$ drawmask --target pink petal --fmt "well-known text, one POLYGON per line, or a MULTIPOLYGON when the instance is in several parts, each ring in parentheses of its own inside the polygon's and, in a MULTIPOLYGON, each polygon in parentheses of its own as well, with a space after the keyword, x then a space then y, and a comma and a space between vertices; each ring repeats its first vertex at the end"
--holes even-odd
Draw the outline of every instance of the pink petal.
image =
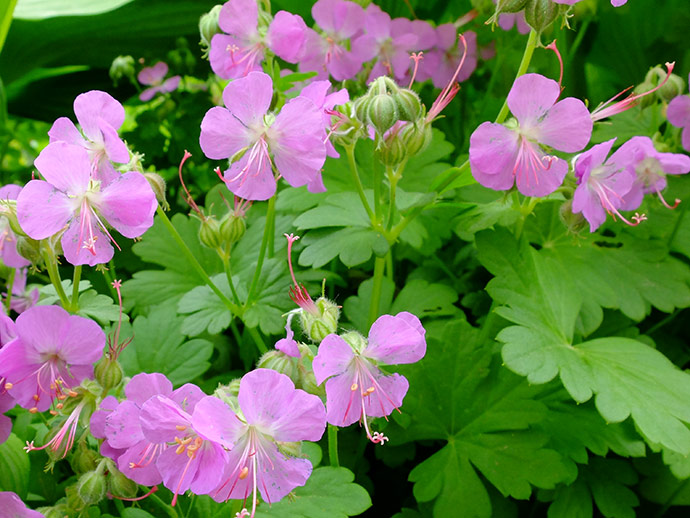
MULTIPOLYGON (((64 319, 60 329, 60 333, 59 352, 62 359, 72 366, 81 365, 92 365, 101 358, 106 341, 105 334, 102 328, 93 320, 75 315, 69 315, 64 319)), ((53 306, 36 306, 34 309, 53 306)))
POLYGON ((84 248, 84 240, 89 237, 86 232, 82 235, 80 241, 80 218, 76 217, 71 220, 70 225, 64 233, 61 239, 61 244, 64 254, 65 259, 72 265, 82 265, 86 264, 93 266, 106 263, 111 260, 114 254, 114 250, 109 237, 103 233, 100 227, 96 225, 93 226, 93 232, 95 240, 95 254, 84 248))
POLYGON ((125 237, 132 238, 139 237, 149 228, 153 225, 153 215, 156 211, 157 201, 150 184, 142 174, 137 172, 128 172, 116 178, 103 190, 97 208, 103 218, 125 237))
POLYGON ((223 99, 224 103, 233 116, 239 119, 241 123, 250 128, 263 126, 263 117, 267 112, 273 96, 273 87, 271 77, 262 72, 251 72, 245 77, 237 79, 228 84, 223 92, 223 99))
POLYGON ((114 162, 123 164, 129 162, 130 157, 128 148, 119 136, 115 128, 102 119, 98 121, 99 130, 100 128, 104 149, 108 158, 114 162))
POLYGON ((105 418, 105 423, 104 432, 108 442, 113 447, 119 449, 125 449, 130 448, 145 440, 139 421, 140 409, 133 401, 125 400, 105 418))
POLYGON ((269 27, 266 38, 266 44, 277 56, 289 63, 297 63, 304 50, 306 39, 306 25, 301 16, 292 14, 285 11, 278 11, 275 16, 269 27))
POLYGON ((229 0, 223 5, 219 14, 219 25, 222 30, 227 33, 246 40, 250 39, 257 35, 258 13, 257 5, 255 0, 229 0))
POLYGON ((154 66, 143 68, 139 73, 137 77, 139 82, 145 85, 154 85, 159 84, 169 71, 168 65, 164 62, 157 62, 154 66))
POLYGON ((206 396, 197 403, 192 418, 192 424, 195 430, 205 438, 223 445, 228 449, 232 449, 240 436, 245 432, 247 427, 226 404, 217 398, 210 396, 206 396))
POLYGON ((451 23, 448 23, 440 25, 436 28, 436 33, 437 41, 436 46, 441 50, 445 51, 453 47, 457 39, 457 28, 451 23))
POLYGON ((325 428, 325 410, 319 398, 295 388, 293 382, 285 375, 269 369, 256 369, 244 375, 241 381, 238 399, 240 407, 248 424, 259 427, 265 433, 282 442, 293 442, 303 440, 319 441, 325 428))
POLYGON ((499 124, 484 122, 474 131, 470 138, 470 147, 469 152, 472 175, 482 186, 497 190, 508 190, 514 185, 514 171, 518 148, 518 134, 499 124))
POLYGON ((362 355, 388 365, 414 363, 423 358, 426 352, 426 343, 424 337, 425 332, 418 318, 411 314, 405 312, 395 316, 383 315, 376 320, 370 329, 367 346, 362 353, 362 355))
POLYGON ((215 74, 224 79, 239 78, 246 76, 250 72, 254 71, 261 72, 260 62, 263 58, 263 52, 261 48, 257 46, 249 47, 247 43, 232 36, 228 36, 224 34, 215 34, 211 41, 211 47, 209 53, 209 59, 211 67, 215 74))
POLYGON ((181 80, 181 76, 177 75, 167 79, 160 87, 161 92, 172 92, 178 89, 181 80))
POLYGON ((249 133, 247 128, 225 108, 221 107, 212 107, 205 115, 201 124, 201 133, 199 141, 202 150, 207 157, 211 159, 222 159, 230 157, 245 147, 251 144, 249 133))
POLYGON ((74 210, 72 202, 67 195, 53 187, 48 182, 37 180, 32 180, 24 187, 17 200, 17 215, 19 223, 26 234, 33 239, 43 239, 51 236, 62 230, 73 216, 74 210))
POLYGON ((180 408, 178 404, 171 399, 167 397, 159 395, 154 395, 141 406, 140 417, 141 428, 145 438, 154 443, 174 442, 175 438, 180 435, 180 431, 175 427, 180 426, 189 426, 191 423, 191 416, 180 408))
POLYGON ((560 89, 557 82, 538 74, 531 73, 523 75, 516 79, 507 97, 507 102, 511 112, 517 119, 522 129, 530 129, 537 125, 539 120, 556 102, 560 94, 560 89))
POLYGON ((338 41, 352 37, 361 30, 361 26, 364 15, 364 11, 361 6, 354 3, 341 0, 320 0, 313 5, 311 12, 314 19, 319 26, 328 34, 335 37, 338 41))
POLYGON ((156 462, 160 448, 153 453, 153 448, 157 447, 151 444, 148 440, 143 440, 129 448, 120 455, 117 461, 119 470, 129 478, 139 484, 150 486, 162 483, 163 479, 157 468, 156 462))
POLYGON ((71 120, 66 117, 59 117, 53 124, 48 133, 51 143, 58 141, 63 141, 67 143, 84 147, 86 143, 82 135, 71 120))
POLYGON ((85 135, 91 140, 95 142, 101 142, 99 122, 101 118, 116 130, 120 128, 125 118, 125 111, 121 104, 110 95, 102 91, 93 90, 79 95, 74 102, 74 111, 85 135))
POLYGON ((125 388, 125 394, 127 399, 141 406, 151 397, 155 395, 160 395, 169 396, 173 390, 172 384, 165 375, 158 373, 139 373, 130 380, 125 388))
POLYGON ((229 190, 241 198, 248 200, 266 200, 272 197, 276 190, 276 183, 267 153, 260 161, 256 161, 252 164, 248 164, 249 156, 248 151, 240 160, 231 164, 230 168, 224 172, 224 179, 229 190))
POLYGON ((374 367, 372 370, 372 375, 376 381, 372 380, 370 386, 375 388, 373 392, 364 398, 364 403, 366 415, 372 417, 384 417, 389 415, 396 409, 401 407, 404 398, 409 388, 409 384, 406 378, 396 373, 388 376, 384 375, 381 371, 374 367))
POLYGON ((206 397, 206 394, 197 386, 190 383, 186 383, 172 392, 170 399, 178 404, 186 413, 191 414, 194 412, 196 404, 206 397))
POLYGON ((593 123, 589 112, 583 102, 574 98, 567 98, 558 102, 550 109, 539 123, 537 137, 540 143, 547 145, 561 151, 572 153, 582 150, 589 142, 592 133, 593 123))
POLYGON ((338 375, 347 371, 354 357, 353 349, 339 335, 331 334, 324 338, 318 348, 318 352, 313 361, 312 365, 316 381, 320 385, 329 377, 338 375))
POLYGON ((119 406, 119 401, 114 396, 109 395, 100 402, 97 409, 91 416, 89 423, 89 429, 91 433, 95 438, 102 439, 106 437, 105 433, 106 419, 109 414, 119 406))
POLYGON ((0 415, 0 444, 4 443, 10 435, 12 428, 12 419, 4 415, 0 415))
POLYGON ((673 126, 682 127, 690 126, 690 97, 686 95, 680 95, 671 100, 667 108, 667 119, 673 126))
MULTIPOLYGON (((550 163, 541 167, 521 167, 516 170, 516 184, 519 191, 526 196, 538 197, 542 197, 552 193, 561 186, 568 171, 568 165, 566 161, 560 158, 552 157, 546 158, 545 156, 537 146, 533 146, 538 161, 542 163, 550 163)), ((526 144, 528 147, 532 144, 526 144)))
POLYGON ((326 406, 327 412, 327 422, 336 426, 347 426, 359 420, 362 414, 362 400, 360 389, 355 382, 357 378, 354 372, 349 371, 333 377, 327 380, 325 385, 327 398, 326 406), (351 389, 355 386, 355 390, 351 389))
POLYGON ((86 192, 90 178, 91 164, 88 153, 84 148, 69 144, 60 141, 52 143, 45 147, 35 160, 34 164, 46 181, 59 190, 71 195, 80 195, 86 192))

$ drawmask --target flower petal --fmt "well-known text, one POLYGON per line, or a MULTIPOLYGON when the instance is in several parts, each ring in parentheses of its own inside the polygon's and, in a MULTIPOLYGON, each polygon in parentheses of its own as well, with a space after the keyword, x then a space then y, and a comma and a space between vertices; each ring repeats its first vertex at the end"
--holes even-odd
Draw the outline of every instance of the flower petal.
POLYGON ((64 228, 73 216, 74 210, 72 202, 67 195, 56 189, 47 182, 39 180, 32 180, 24 187, 17 200, 17 216, 20 226, 29 237, 40 240, 52 236, 64 228))
POLYGON ((267 154, 260 160, 255 161, 253 164, 249 164, 249 151, 240 160, 233 163, 228 170, 224 172, 225 183, 229 190, 239 197, 248 200, 266 200, 272 197, 276 190, 276 183, 267 154))
POLYGON ((484 121, 474 132, 470 138, 470 147, 469 152, 472 175, 482 186, 497 190, 508 190, 514 185, 514 171, 518 148, 518 134, 499 124, 484 121))
POLYGON ((34 164, 46 181, 59 190, 71 195, 80 195, 86 192, 91 175, 91 163, 86 149, 63 142, 54 142, 45 147, 35 160, 34 164))
POLYGON ((140 421, 143 434, 149 441, 155 443, 174 442, 175 438, 180 435, 180 431, 175 427, 180 426, 189 426, 191 423, 191 416, 182 410, 178 404, 169 397, 158 395, 153 396, 142 405, 140 413, 140 421))
POLYGON ((86 137, 95 142, 102 142, 100 131, 99 118, 106 122, 116 130, 123 124, 125 117, 125 111, 122 105, 110 95, 106 92, 95 90, 78 95, 74 102, 74 111, 78 121, 86 137))
POLYGON ((86 143, 82 135, 71 120, 66 117, 57 118, 48 132, 49 138, 49 142, 52 143, 58 141, 62 141, 66 143, 85 147, 86 143))
POLYGON ((690 126, 690 96, 684 95, 676 97, 670 101, 669 106, 668 104, 666 115, 668 120, 673 126, 682 127, 690 126))
POLYGON ((231 113, 235 117, 244 125, 248 127, 263 126, 263 117, 267 112, 273 96, 273 87, 271 77, 262 72, 250 72, 247 76, 234 80, 227 85, 223 92, 223 100, 225 105, 231 113))
POLYGON ((219 443, 229 449, 233 448, 238 438, 245 432, 247 425, 241 421, 237 416, 224 402, 217 398, 212 396, 206 396, 199 401, 196 405, 192 417, 192 425, 195 430, 206 439, 219 443))
POLYGON ((425 332, 418 318, 410 313, 404 312, 395 316, 383 315, 376 320, 370 329, 367 346, 363 351, 362 355, 387 365, 414 363, 423 358, 426 352, 426 343, 424 337, 425 332))
POLYGON ((258 15, 258 8, 255 0, 231 0, 222 5, 219 15, 218 22, 221 29, 227 33, 245 39, 249 39, 257 35, 258 15))
POLYGON ((251 141, 248 130, 245 125, 228 110, 222 107, 212 107, 205 115, 201 124, 201 132, 199 141, 202 150, 207 157, 211 159, 222 159, 230 157, 242 149, 250 145, 251 141))
POLYGON ((141 70, 137 76, 137 80, 144 85, 152 85, 159 84, 167 74, 169 70, 168 64, 160 61, 151 67, 146 67, 141 70))
POLYGON ((125 394, 128 399, 141 407, 151 396, 158 395, 170 396, 173 390, 173 386, 169 379, 164 375, 160 373, 139 373, 130 380, 125 388, 125 394))
POLYGON ((102 232, 99 226, 93 225, 94 246, 95 254, 84 248, 84 240, 88 237, 85 233, 80 236, 80 218, 76 217, 71 220, 71 222, 61 239, 61 244, 64 254, 65 259, 72 265, 82 265, 87 264, 91 266, 106 263, 111 260, 114 254, 114 250, 110 243, 110 238, 102 232))
POLYGON ((153 225, 153 216, 156 210, 157 202, 155 195, 149 183, 141 173, 135 172, 128 172, 116 178, 104 188, 101 194, 101 198, 98 204, 97 209, 106 221, 125 237, 132 238, 140 236, 153 225))
POLYGON ((303 53, 306 41, 306 25, 301 16, 284 11, 278 11, 275 16, 268 29, 266 37, 266 45, 279 57, 289 63, 297 63, 303 53))
POLYGON ((324 338, 319 346, 317 355, 314 358, 312 365, 317 384, 322 384, 327 378, 341 374, 348 369, 354 357, 353 349, 339 335, 331 334, 324 338))
POLYGON ((145 440, 139 421, 140 409, 133 401, 125 400, 105 418, 105 425, 104 430, 108 443, 113 447, 119 449, 126 449, 132 447, 145 440))
POLYGON ((574 98, 566 98, 556 103, 538 124, 537 140, 541 143, 561 151, 572 153, 582 150, 589 142, 592 133, 593 123, 589 112, 583 102, 574 98))
POLYGON ((404 398, 409 388, 409 383, 405 377, 396 373, 389 375, 385 375, 375 367, 371 370, 375 380, 370 386, 375 388, 368 396, 364 397, 364 403, 366 415, 370 417, 384 417, 389 415, 396 409, 401 407, 404 398))
POLYGON ((526 129, 534 127, 539 119, 554 105, 560 94, 560 89, 558 83, 539 74, 530 73, 523 75, 516 79, 507 97, 507 102, 511 112, 517 119, 521 128, 526 129))

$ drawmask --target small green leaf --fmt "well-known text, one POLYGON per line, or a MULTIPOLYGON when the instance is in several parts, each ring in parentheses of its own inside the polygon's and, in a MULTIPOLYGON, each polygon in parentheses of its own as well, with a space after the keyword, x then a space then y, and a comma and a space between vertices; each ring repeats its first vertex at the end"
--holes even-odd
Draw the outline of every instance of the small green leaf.
POLYGON ((294 497, 287 497, 270 506, 263 504, 257 509, 256 518, 345 518, 358 515, 363 512, 371 506, 371 500, 367 492, 360 486, 353 483, 354 474, 346 468, 322 467, 313 471, 305 486, 295 489, 294 497))
MULTIPOLYGON (((365 335, 368 333, 368 319, 373 283, 373 279, 367 279, 359 285, 356 296, 347 297, 343 305, 343 309, 346 317, 354 326, 359 331, 365 335)), ((395 287, 391 280, 384 276, 382 283, 381 294, 379 302, 378 314, 382 314, 389 313, 395 287)))
MULTIPOLYGON (((228 328, 232 319, 232 314, 226 306, 208 286, 204 285, 196 287, 183 296, 179 301, 177 307, 178 314, 187 315, 184 319, 181 330, 186 336, 196 336, 206 331, 211 334, 217 334, 228 328)), ((225 296, 231 298, 231 293, 227 278, 223 273, 213 277, 212 281, 225 296)), ((234 277, 234 283, 237 284, 238 279, 234 277)))
POLYGON ((0 445, 0 491, 10 491, 15 493, 22 499, 26 497, 29 483, 30 467, 30 463, 28 455, 23 449, 24 443, 12 433, 5 442, 0 445))
MULTIPOLYGON (((79 305, 78 314, 85 317, 92 318, 103 324, 118 321, 120 314, 120 309, 118 304, 110 296, 99 294, 94 289, 90 289, 79 295, 78 301, 79 305)), ((128 320, 128 316, 123 313, 123 321, 128 320)))
POLYGON ((459 297, 453 289, 446 285, 438 284, 431 284, 424 280, 420 279, 415 279, 407 282, 395 299, 389 311, 392 314, 396 314, 401 311, 407 311, 415 315, 420 318, 427 316, 447 316, 457 314, 460 310, 453 305, 459 297))
POLYGON ((311 266, 315 268, 320 268, 336 257, 340 257, 343 264, 348 267, 359 265, 370 259, 377 242, 380 238, 380 234, 370 228, 354 227, 338 229, 339 230, 326 229, 312 230, 301 240, 305 246, 299 257, 299 264, 303 266, 311 266))

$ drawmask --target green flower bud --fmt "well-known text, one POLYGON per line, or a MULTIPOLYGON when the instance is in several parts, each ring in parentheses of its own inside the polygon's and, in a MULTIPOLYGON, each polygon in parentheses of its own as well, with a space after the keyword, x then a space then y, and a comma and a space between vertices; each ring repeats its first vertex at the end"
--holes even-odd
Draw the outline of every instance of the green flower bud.
POLYGON ((345 116, 343 121, 331 135, 331 141, 335 144, 346 146, 354 144, 357 140, 363 136, 364 132, 364 126, 360 119, 356 115, 356 102, 348 102, 340 107, 339 112, 345 116))
POLYGON ((245 218, 237 215, 233 212, 228 212, 221 220, 219 229, 221 238, 224 242, 224 243, 232 245, 240 240, 246 231, 246 223, 245 218))
POLYGON ((402 129, 399 136, 407 152, 408 156, 413 156, 423 151, 430 143, 432 139, 432 128, 430 124, 406 124, 402 129))
POLYGON ((70 457, 69 461, 72 468, 77 474, 80 474, 95 470, 98 462, 102 458, 98 453, 91 449, 89 447, 86 441, 79 441, 76 446, 75 450, 70 457))
POLYGON ((202 244, 212 249, 220 248, 223 244, 223 240, 220 233, 220 224, 214 217, 210 216, 202 220, 199 232, 199 238, 202 244))
POLYGON ((392 131, 377 147, 374 152, 375 156, 382 164, 393 167, 399 165, 408 155, 407 149, 400 136, 400 132, 392 131))
POLYGON ((496 7, 496 14, 507 13, 516 13, 524 9, 527 2, 527 0, 498 0, 496 7))
POLYGON ((222 5, 216 5, 207 13, 201 16, 199 22, 200 42, 203 52, 203 57, 207 59, 211 40, 214 35, 222 32, 219 26, 219 15, 222 5))
POLYGON ((561 7, 567 8, 570 6, 563 6, 554 3, 550 0, 527 0, 525 7, 525 19, 532 29, 540 33, 554 22, 561 11, 561 7))
MULTIPOLYGON (((683 94, 685 87, 684 80, 678 75, 671 73, 667 80, 655 93, 657 98, 667 103, 679 95, 683 94)), ((649 70, 645 77, 644 82, 636 87, 634 91, 637 94, 646 92, 656 87, 665 81, 667 77, 667 70, 658 65, 649 70)), ((647 96, 641 99, 641 105, 650 104, 654 101, 647 96)))
POLYGON ((108 460, 108 475, 106 480, 109 493, 116 497, 125 498, 133 498, 137 493, 138 487, 137 483, 129 479, 115 467, 115 464, 108 460))
POLYGON ((129 55, 124 56, 120 55, 113 60, 109 70, 109 75, 115 86, 117 86, 119 82, 123 77, 135 82, 135 61, 133 57, 129 55))
POLYGON ((84 503, 88 505, 96 504, 104 498, 106 493, 106 481, 102 472, 99 469, 82 474, 80 477, 77 484, 77 491, 79 496, 84 503))
POLYGON ((75 514, 73 511, 79 511, 85 507, 85 503, 81 498, 79 494, 77 489, 77 485, 73 485, 65 488, 66 500, 66 507, 71 511, 68 515, 72 516, 75 514))
POLYGON ((45 517, 43 518, 65 518, 69 516, 71 511, 67 505, 63 504, 59 504, 52 507, 42 507, 35 509, 45 517))
POLYGON ((124 373, 123 369, 117 360, 118 359, 104 358, 96 364, 94 371, 94 377, 102 387, 103 392, 106 393, 111 389, 119 385, 123 377, 124 373))
POLYGON ((572 200, 568 200, 563 203, 559 209, 559 218, 561 221, 571 233, 578 234, 586 227, 587 223, 585 219, 581 213, 573 213, 572 208, 572 200))
POLYGON ((158 202, 164 210, 169 210, 169 205, 167 201, 166 194, 166 182, 164 178, 160 175, 156 173, 151 172, 142 173, 149 183, 155 195, 158 202))
POLYGON ((241 415, 241 411, 239 407, 238 398, 240 383, 240 379, 235 379, 226 385, 219 385, 212 395, 216 397, 227 404, 236 414, 241 415))
POLYGON ((314 343, 320 343, 328 334, 332 334, 336 332, 340 311, 339 307, 333 302, 324 297, 320 297, 315 301, 315 305, 318 311, 312 313, 308 311, 300 311, 300 321, 303 331, 314 343))
POLYGON ((281 453, 287 457, 301 457, 301 442, 276 442, 278 449, 281 453))
POLYGON ((26 237, 17 237, 17 250, 20 255, 31 262, 32 264, 36 264, 40 262, 42 258, 41 253, 41 246, 39 241, 26 237))
POLYGON ((414 122, 418 121, 424 118, 425 113, 425 109, 417 93, 407 88, 402 88, 393 96, 397 104, 400 116, 399 120, 414 122))
POLYGON ((261 356, 261 357, 257 363, 257 368, 265 368, 273 370, 286 375, 292 380, 295 385, 299 384, 298 370, 296 364, 298 359, 287 355, 281 351, 275 350, 271 350, 261 356))
POLYGON ((340 335, 343 340, 350 345, 355 353, 359 354, 366 348, 367 344, 367 340, 364 336, 359 333, 355 331, 351 331, 344 334, 340 335))

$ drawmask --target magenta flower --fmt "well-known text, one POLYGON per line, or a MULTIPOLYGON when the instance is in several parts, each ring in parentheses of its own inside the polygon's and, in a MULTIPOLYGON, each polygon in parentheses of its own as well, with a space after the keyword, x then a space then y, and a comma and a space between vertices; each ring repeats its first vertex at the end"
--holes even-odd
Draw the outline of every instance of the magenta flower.
POLYGON ((280 58, 290 63, 296 63, 303 51, 305 46, 307 27, 301 17, 284 11, 278 11, 265 34, 259 30, 259 14, 256 0, 230 0, 222 6, 218 20, 219 26, 226 34, 217 34, 212 37, 209 58, 212 69, 220 78, 231 79, 243 77, 254 71, 260 71, 265 51, 268 48, 280 58))
POLYGON ((144 403, 139 414, 142 432, 145 438, 153 444, 168 445, 160 453, 156 461, 156 465, 166 487, 174 493, 172 505, 176 503, 177 495, 190 489, 194 494, 208 494, 218 486, 229 456, 222 446, 211 437, 204 435, 203 428, 199 423, 205 424, 209 418, 207 408, 199 403, 207 398, 196 386, 194 393, 181 401, 177 398, 155 395, 144 403))
POLYGON ((321 343, 312 365, 316 380, 319 385, 326 381, 327 409, 327 422, 337 426, 347 426, 359 420, 364 425, 368 438, 373 442, 383 443, 387 438, 377 432, 371 434, 367 420, 372 417, 384 417, 400 407, 409 385, 405 377, 399 374, 385 375, 377 365, 407 364, 419 361, 426 353, 425 331, 417 317, 407 312, 400 312, 396 316, 384 315, 378 318, 371 327, 367 341, 356 332, 348 333, 343 337, 333 334, 327 336, 321 343))
POLYGON ((217 502, 229 499, 245 499, 252 493, 252 505, 251 518, 255 514, 257 502, 257 491, 261 493, 262 499, 270 504, 280 500, 296 487, 304 485, 312 470, 311 464, 307 459, 288 457, 279 447, 279 442, 319 441, 326 426, 324 405, 319 398, 296 388, 291 380, 285 375, 269 369, 257 369, 244 375, 240 382, 238 401, 240 412, 235 414, 225 403, 213 397, 206 397, 198 403, 199 417, 194 423, 204 435, 230 449, 228 462, 219 485, 211 495, 217 502))
POLYGON ((35 165, 46 181, 32 180, 24 188, 17 198, 17 214, 20 225, 31 238, 40 240, 52 236, 67 227, 60 241, 67 261, 74 265, 86 264, 93 265, 107 262, 112 258, 114 251, 111 242, 117 245, 106 227, 107 223, 128 238, 140 237, 153 223, 153 217, 157 204, 155 196, 148 182, 143 175, 137 172, 129 172, 116 177, 106 185, 92 178, 88 153, 82 148, 62 142, 55 142, 47 146, 35 160, 35 165))
POLYGON ((2 509, 3 516, 10 518, 45 518, 44 515, 34 510, 28 509, 19 496, 12 492, 0 492, 0 509, 2 509))
MULTIPOLYGON (((681 139, 682 148, 690 152, 690 96, 684 95, 680 95, 671 100, 667 108, 667 118, 671 125, 678 127, 683 128, 681 139)), ((690 80, 690 75, 688 79, 690 80)))
POLYGON ((142 84, 151 86, 140 92, 139 99, 144 102, 151 100, 157 93, 166 93, 174 91, 178 88, 181 80, 181 76, 177 75, 164 80, 169 70, 168 64, 162 62, 157 62, 154 66, 143 68, 139 73, 137 77, 138 81, 142 84))
POLYGON ((118 175, 110 162, 127 163, 130 157, 127 147, 117 133, 125 118, 125 111, 121 104, 111 96, 105 92, 95 90, 78 95, 74 102, 74 111, 81 128, 81 133, 69 118, 63 117, 57 119, 49 131, 50 143, 61 141, 82 147, 87 150, 91 165, 94 179, 108 183, 118 175))
POLYGON ((621 210, 636 210, 642 202, 644 194, 656 193, 663 205, 670 209, 676 209, 681 199, 676 199, 673 206, 669 205, 664 198, 661 192, 667 185, 666 174, 687 174, 690 170, 690 157, 684 154, 662 153, 657 151, 651 139, 645 136, 638 136, 631 139, 621 146, 619 152, 626 153, 629 157, 631 167, 637 177, 629 192, 625 195, 621 210))
POLYGON ((446 87, 451 80, 462 82, 468 79, 477 66, 477 37, 474 31, 463 32, 464 42, 458 37, 456 27, 451 23, 439 25, 436 29, 436 47, 424 55, 419 67, 418 77, 421 81, 431 77, 434 87, 441 88, 446 87), (457 72, 458 65, 462 62, 462 68, 457 72))
MULTIPOLYGON (((0 444, 6 441, 11 432, 12 426, 12 421, 9 417, 2 415, 7 411, 14 407, 16 403, 14 399, 8 392, 6 385, 6 380, 4 376, 0 374, 0 444)), ((16 338, 16 333, 14 321, 6 315, 0 314, 0 352, 5 345, 16 338)))
MULTIPOLYGON (((349 100, 349 92, 344 88, 329 94, 327 93, 331 86, 330 81, 314 81, 301 90, 300 96, 311 100, 322 114, 323 126, 328 133, 335 130, 339 121, 332 125, 332 119, 333 115, 339 116, 340 114, 334 111, 335 106, 346 104, 349 100)), ((327 156, 334 158, 339 158, 339 155, 326 135, 325 142, 327 156)))
POLYGON ((516 120, 511 121, 506 125, 484 122, 475 130, 470 139, 470 162, 473 176, 481 185, 496 190, 508 190, 516 184, 519 191, 526 196, 545 196, 555 191, 561 184, 569 168, 566 160, 545 154, 542 145, 566 152, 576 152, 584 148, 589 141, 593 124, 587 109, 579 99, 569 98, 556 102, 560 94, 560 88, 557 82, 537 74, 525 74, 516 80, 508 95, 507 103, 516 120))
POLYGON ((312 15, 319 27, 323 30, 323 34, 319 34, 312 30, 308 30, 304 56, 300 58, 299 67, 301 71, 315 71, 319 73, 318 79, 326 79, 330 75, 338 81, 352 78, 360 71, 362 63, 369 58, 359 55, 354 49, 350 51, 348 41, 352 40, 362 31, 362 22, 364 18, 364 11, 361 6, 353 2, 342 0, 319 0, 312 7, 312 15))
POLYGON ((15 271, 14 281, 12 285, 12 297, 10 303, 10 308, 19 314, 36 305, 40 296, 38 289, 34 288, 30 290, 26 290, 27 274, 27 268, 17 268, 15 271))
POLYGON ((229 169, 224 172, 224 179, 227 186, 237 196, 249 200, 266 200, 273 196, 277 187, 272 167, 291 185, 295 187, 306 185, 311 192, 324 192, 320 171, 324 163, 326 154, 322 114, 310 99, 298 97, 287 102, 276 116, 268 113, 273 93, 272 82, 268 75, 254 71, 246 77, 235 80, 228 84, 223 93, 223 99, 227 108, 214 107, 207 112, 201 124, 200 145, 205 155, 212 159, 241 157, 231 162, 229 169))
POLYGON ((18 316, 16 322, 16 337, 0 349, 0 377, 6 377, 5 386, 20 406, 34 412, 47 410, 55 398, 62 399, 73 392, 72 388, 78 386, 83 379, 92 376, 94 363, 100 359, 105 345, 105 335, 101 327, 92 320, 71 314, 57 306, 34 306, 18 316))
POLYGON ((644 216, 635 215, 633 224, 618 212, 623 207, 623 198, 631 189, 635 180, 635 174, 631 166, 631 152, 622 147, 607 159, 609 153, 616 139, 605 142, 594 146, 589 150, 577 157, 574 168, 578 184, 573 197, 572 212, 581 213, 590 225, 590 231, 593 232, 605 221, 607 213, 619 218, 629 225, 634 226, 645 220, 644 216))
POLYGON ((19 268, 30 265, 30 261, 21 256, 17 251, 17 240, 15 235, 10 226, 8 219, 2 214, 9 212, 8 202, 12 200, 16 200, 18 195, 22 188, 19 185, 9 184, 0 188, 0 258, 5 265, 12 268, 19 268))
POLYGON ((503 30, 508 31, 512 29, 515 26, 517 30, 520 34, 526 34, 530 32, 530 27, 526 21, 524 11, 521 11, 517 13, 503 13, 498 16, 498 24, 503 30))

